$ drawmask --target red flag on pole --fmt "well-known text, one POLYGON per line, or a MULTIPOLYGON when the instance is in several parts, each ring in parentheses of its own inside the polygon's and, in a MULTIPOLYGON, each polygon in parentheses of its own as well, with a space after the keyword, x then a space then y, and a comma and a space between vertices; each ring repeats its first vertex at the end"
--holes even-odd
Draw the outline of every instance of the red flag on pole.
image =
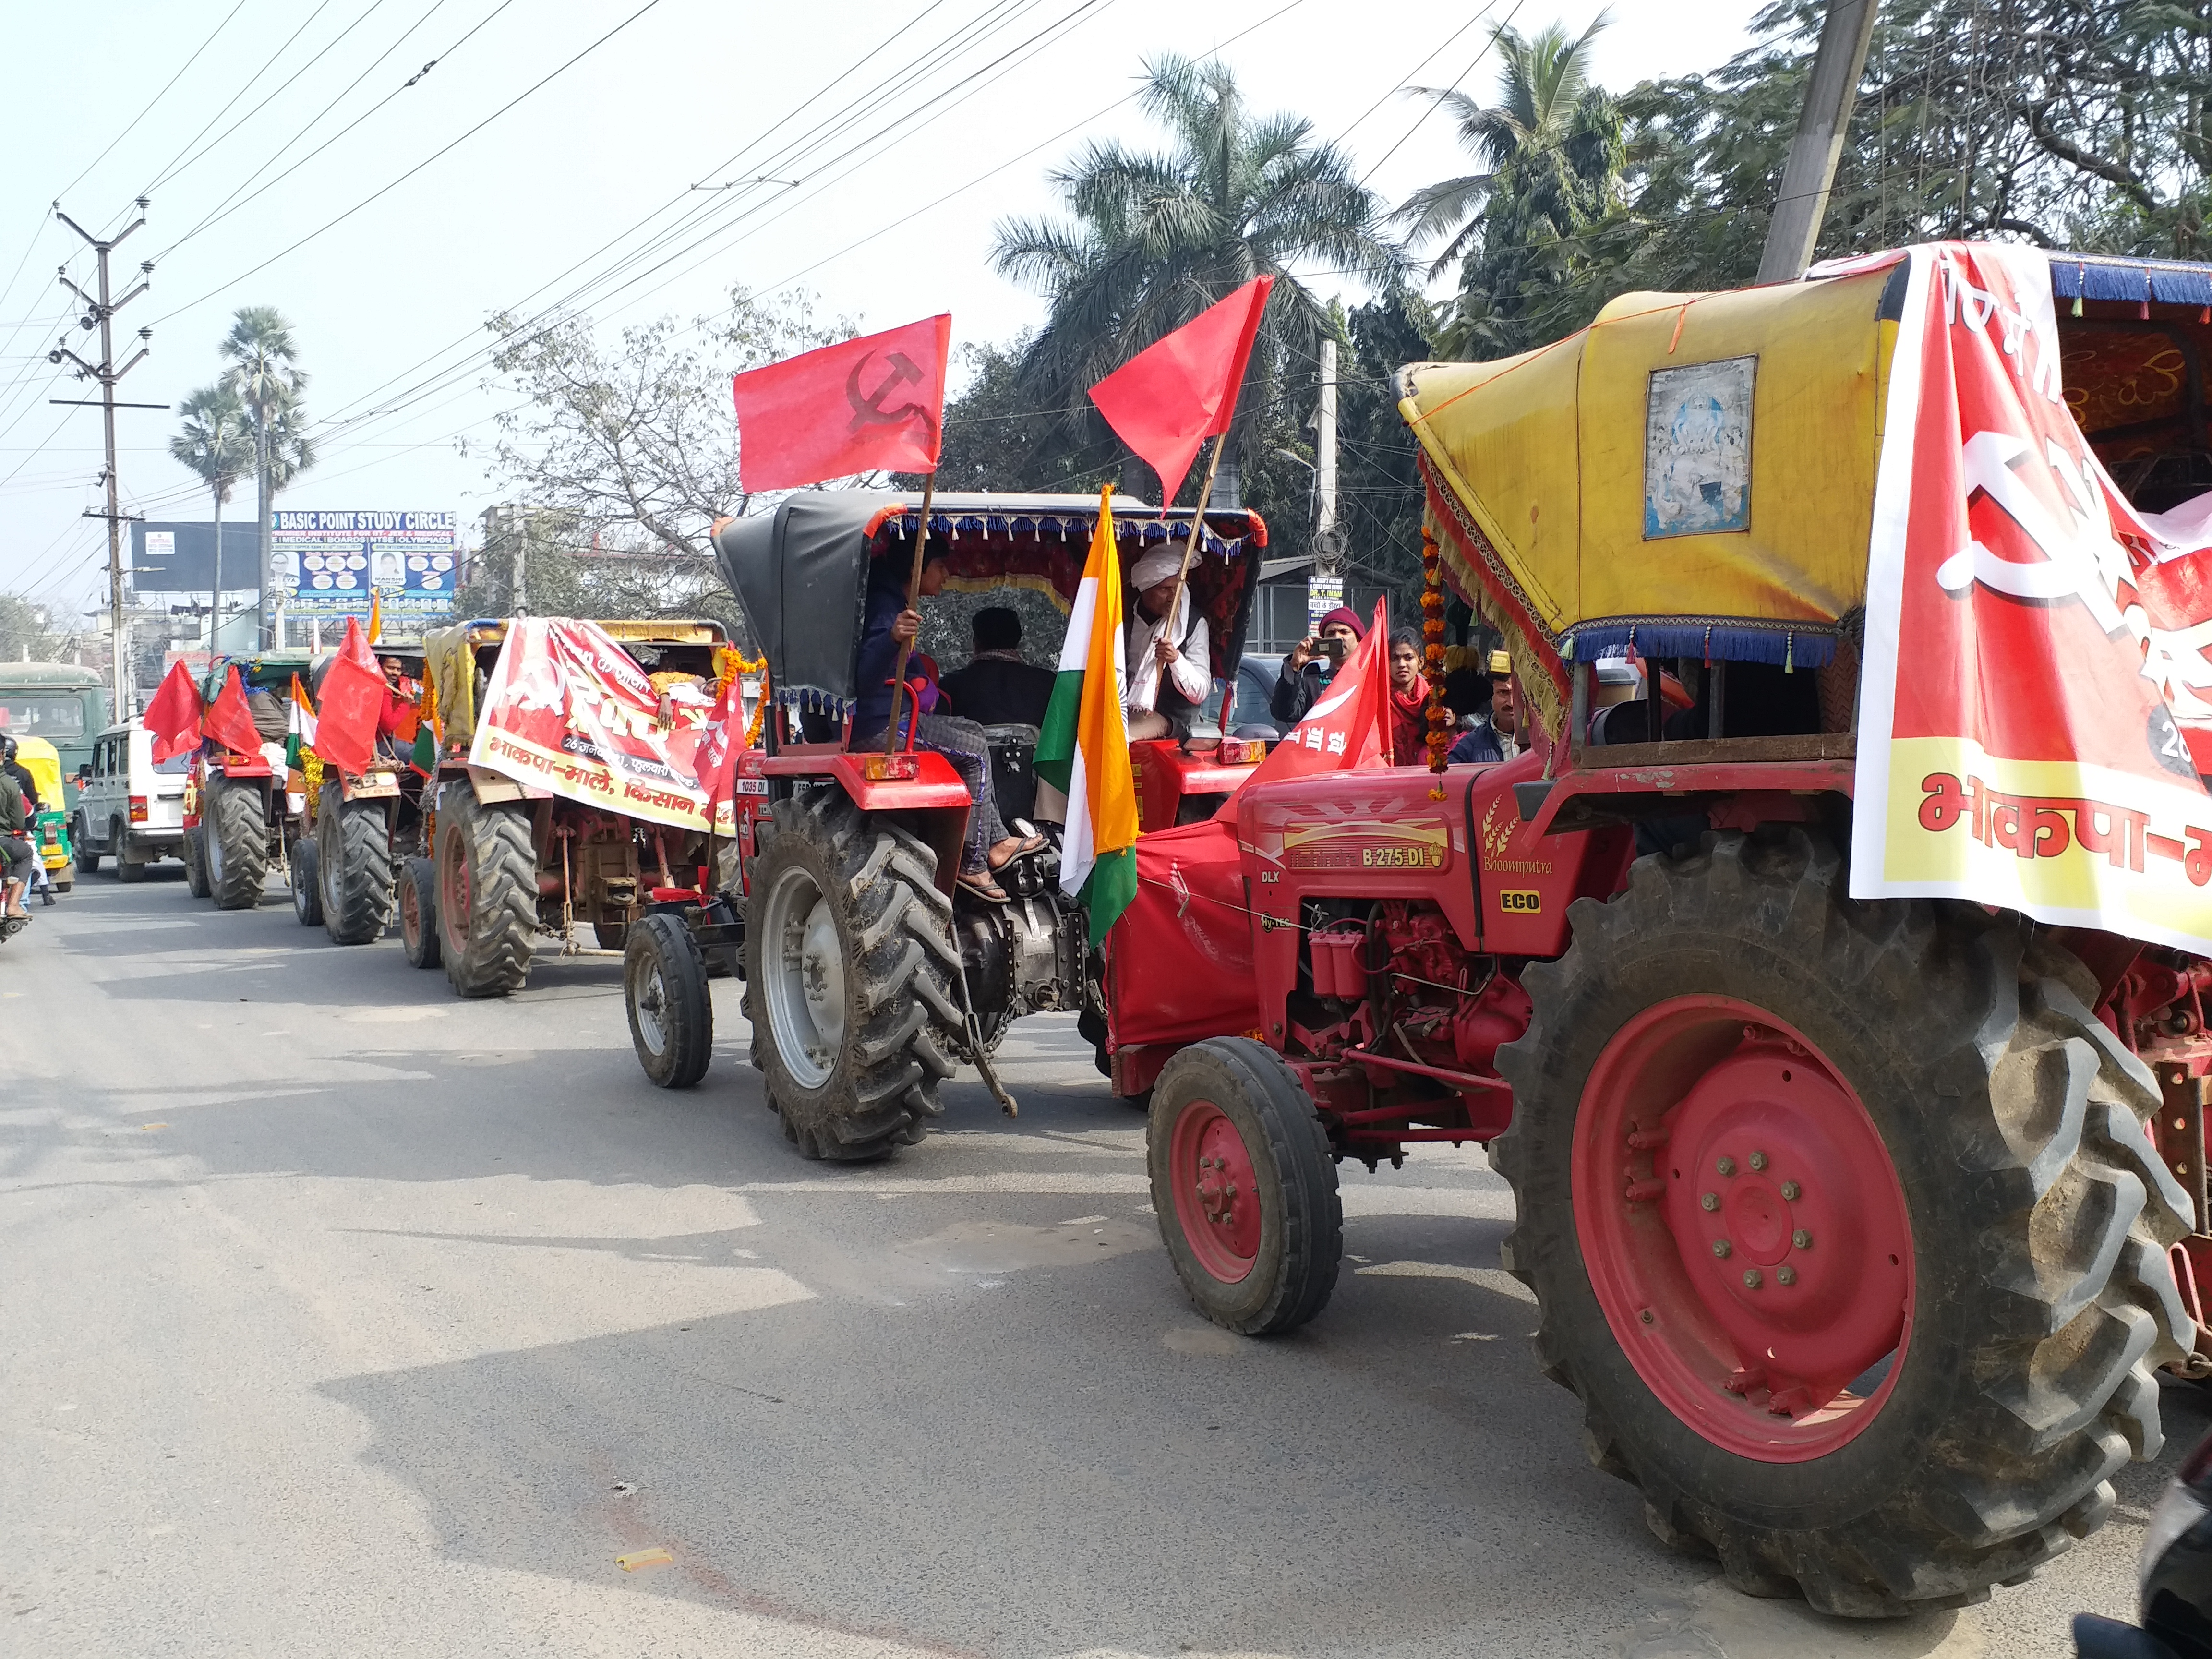
MULTIPOLYGON (((1389 711, 1388 653, 1389 632, 1386 599, 1378 599, 1365 636, 1306 713, 1252 774, 1246 784, 1315 773, 1389 765, 1387 740, 1389 711)), ((1240 793, 1232 796, 1216 816, 1234 823, 1240 793)))
POLYGON ((823 348, 735 376, 733 396, 739 429, 741 485, 748 492, 799 487, 878 469, 927 473, 938 466, 951 320, 949 313, 823 348))
POLYGON ((1227 433, 1261 314, 1274 278, 1266 275, 1255 278, 1132 359, 1090 390, 1091 399, 1124 442, 1159 474, 1164 506, 1172 503, 1205 437, 1227 433))
POLYGON ((173 662, 156 693, 142 714, 142 726, 153 734, 152 755, 157 763, 196 748, 199 739, 203 705, 197 685, 182 661, 173 662))
POLYGON ((708 823, 715 823, 720 803, 732 798, 732 780, 738 759, 744 748, 746 726, 740 675, 733 672, 726 673, 714 710, 694 757, 696 782, 706 796, 708 823))
POLYGON ((212 704, 208 707, 203 722, 203 731, 235 753, 246 756, 258 756, 262 739, 250 713, 237 667, 234 663, 228 667, 222 689, 212 704))
POLYGON ((349 617, 345 635, 337 656, 326 672, 320 691, 314 750, 322 759, 345 773, 358 775, 370 769, 379 717, 384 709, 387 688, 357 618, 349 617))

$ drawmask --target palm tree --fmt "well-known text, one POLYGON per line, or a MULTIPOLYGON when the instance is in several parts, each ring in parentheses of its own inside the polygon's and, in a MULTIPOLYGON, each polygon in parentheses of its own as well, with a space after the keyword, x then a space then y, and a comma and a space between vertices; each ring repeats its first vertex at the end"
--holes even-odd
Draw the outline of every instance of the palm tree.
POLYGON ((1333 144, 1315 142, 1311 123, 1291 114, 1252 115, 1226 65, 1166 55, 1147 64, 1140 106, 1170 137, 1168 149, 1142 153, 1113 141, 1094 142, 1051 177, 1073 216, 1068 220, 1003 222, 994 231, 994 268, 1049 297, 1050 319, 1028 344, 1016 374, 1022 392, 1054 412, 1059 435, 1075 448, 1105 447, 1105 432, 1085 396, 1090 386, 1254 276, 1270 273, 1277 278, 1239 400, 1235 446, 1248 461, 1260 459, 1254 405, 1292 364, 1311 371, 1322 339, 1337 331, 1325 301, 1291 273, 1292 264, 1310 260, 1388 287, 1402 275, 1403 256, 1379 231, 1380 203, 1360 185, 1349 157, 1333 144))
POLYGON ((1577 37, 1556 22, 1527 40, 1509 27, 1497 27, 1491 37, 1502 61, 1495 105, 1485 106, 1459 91, 1414 88, 1413 95, 1430 98, 1455 118, 1457 136, 1482 170, 1435 183, 1414 192, 1391 217, 1407 228, 1408 247, 1443 240, 1425 274, 1432 278, 1457 264, 1462 275, 1456 313, 1440 333, 1440 349, 1514 350, 1537 343, 1531 311, 1548 316, 1558 291, 1574 283, 1591 232, 1617 210, 1625 155, 1620 114, 1612 98, 1588 78, 1593 41, 1611 21, 1602 13, 1577 37))
POLYGON ((235 391, 223 382, 193 392, 178 407, 185 422, 180 432, 170 440, 170 454, 209 485, 214 495, 215 554, 210 579, 209 647, 211 656, 216 648, 216 630, 222 580, 222 510, 237 481, 253 465, 255 458, 249 414, 235 391))
POLYGON ((258 567, 264 641, 275 642, 267 595, 273 584, 270 565, 271 507, 276 493, 314 463, 314 449, 303 433, 307 417, 300 402, 309 379, 299 367, 289 322, 273 307, 241 307, 218 350, 232 364, 223 380, 242 402, 250 418, 256 459, 258 567))

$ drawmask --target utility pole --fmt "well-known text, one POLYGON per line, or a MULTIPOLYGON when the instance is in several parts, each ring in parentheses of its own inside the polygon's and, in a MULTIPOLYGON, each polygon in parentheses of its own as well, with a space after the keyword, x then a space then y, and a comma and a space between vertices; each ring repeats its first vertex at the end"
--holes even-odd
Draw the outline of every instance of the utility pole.
POLYGON ((1316 514, 1314 545, 1326 573, 1334 574, 1340 550, 1336 528, 1337 513, 1338 414, 1337 341, 1328 337, 1320 343, 1319 365, 1320 379, 1316 426, 1316 514))
MULTIPOLYGON (((79 325, 88 331, 97 325, 100 341, 100 363, 90 364, 62 343, 48 354, 50 362, 58 365, 66 360, 76 365, 79 379, 96 379, 101 386, 105 442, 106 512, 87 512, 84 516, 106 519, 108 526, 112 669, 115 720, 131 718, 128 635, 124 610, 121 524, 133 516, 120 510, 114 411, 119 407, 167 408, 167 404, 117 403, 116 384, 149 354, 150 328, 139 331, 142 343, 137 354, 119 368, 114 366, 112 319, 124 307, 149 290, 152 262, 143 263, 140 283, 119 299, 112 296, 110 276, 111 251, 143 225, 149 199, 141 196, 136 202, 140 216, 113 237, 103 240, 81 228, 54 203, 54 214, 93 247, 98 259, 97 297, 71 282, 64 265, 58 281, 88 307, 79 325)), ((85 400, 57 398, 51 402, 88 405, 85 400)))
POLYGON ((1875 20, 1876 0, 1828 0, 1820 38, 1797 130, 1787 161, 1756 281, 1762 284, 1796 280, 1810 264, 1847 131, 1875 20))

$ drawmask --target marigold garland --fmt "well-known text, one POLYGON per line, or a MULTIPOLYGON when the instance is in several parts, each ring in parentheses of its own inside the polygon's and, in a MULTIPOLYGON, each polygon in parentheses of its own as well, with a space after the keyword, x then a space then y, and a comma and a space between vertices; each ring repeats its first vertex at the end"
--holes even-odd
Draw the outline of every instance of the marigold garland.
MULTIPOLYGON (((1423 591, 1421 599, 1427 693, 1426 705, 1428 766, 1432 774, 1441 775, 1446 769, 1450 743, 1449 716, 1443 701, 1443 683, 1446 671, 1443 640, 1445 601, 1443 591, 1438 546, 1433 536, 1425 525, 1422 533, 1423 591)), ((1431 799, 1443 799, 1445 793, 1439 781, 1429 791, 1431 799)))

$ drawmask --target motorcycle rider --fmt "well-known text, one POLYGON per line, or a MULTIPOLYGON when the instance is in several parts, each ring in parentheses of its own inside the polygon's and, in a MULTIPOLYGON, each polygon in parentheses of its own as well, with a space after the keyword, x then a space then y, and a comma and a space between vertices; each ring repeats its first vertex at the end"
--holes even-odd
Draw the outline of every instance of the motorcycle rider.
POLYGON ((27 921, 31 918, 21 902, 36 858, 27 836, 28 819, 24 796, 12 773, 0 767, 0 910, 10 920, 27 921))

